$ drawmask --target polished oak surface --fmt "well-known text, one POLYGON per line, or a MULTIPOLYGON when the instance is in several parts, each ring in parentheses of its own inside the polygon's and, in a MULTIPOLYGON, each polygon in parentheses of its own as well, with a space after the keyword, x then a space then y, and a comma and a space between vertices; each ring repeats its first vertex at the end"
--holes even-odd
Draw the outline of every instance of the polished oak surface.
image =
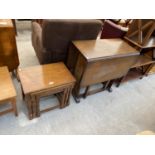
POLYGON ((13 27, 13 24, 11 20, 7 19, 0 19, 0 27, 13 27))
POLYGON ((134 54, 139 52, 134 48, 132 47, 127 43, 121 39, 101 39, 99 40, 95 40, 77 41, 73 41, 74 46, 76 46, 76 47, 87 60, 90 61, 95 59, 104 58, 104 59, 116 57, 121 57, 129 55, 136 55, 134 54))
POLYGON ((75 82, 75 80, 67 68, 63 63, 52 63, 54 64, 50 64, 39 66, 41 65, 26 68, 22 69, 19 69, 18 72, 23 89, 25 95, 26 94, 31 93, 37 91, 47 89, 52 87, 52 88, 75 82))
POLYGON ((0 66, 8 66, 9 71, 12 71, 17 69, 19 64, 19 60, 17 50, 15 34, 15 30, 11 19, 0 19, 0 66))
POLYGON ((10 99, 16 97, 16 92, 10 76, 10 74, 7 68, 8 67, 0 67, 0 102, 4 100, 10 99))
MULTIPOLYGON (((140 54, 141 53, 129 45, 124 41, 120 39, 104 39, 102 40, 97 40, 77 41, 73 41, 71 46, 69 50, 67 65, 75 77, 77 81, 73 90, 73 94, 77 102, 79 102, 79 98, 82 97, 87 96, 87 94, 92 94, 92 92, 88 91, 90 86, 95 84, 108 82, 108 86, 105 86, 109 88, 110 88, 112 83, 112 80, 125 76, 130 68, 132 66, 135 64, 140 54), (82 88, 86 88, 85 93, 81 95, 80 90, 82 88)), ((105 87, 104 88, 101 90, 105 90, 105 87)))

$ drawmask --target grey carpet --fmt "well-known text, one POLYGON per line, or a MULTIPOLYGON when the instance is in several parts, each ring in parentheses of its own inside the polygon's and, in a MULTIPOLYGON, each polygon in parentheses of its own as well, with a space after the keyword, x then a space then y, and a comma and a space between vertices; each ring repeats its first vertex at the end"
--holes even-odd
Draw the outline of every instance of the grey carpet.
MULTIPOLYGON (((0 134, 135 134, 141 131, 146 130, 150 130, 155 131, 155 75, 151 75, 151 76, 143 78, 142 80, 135 80, 124 83, 117 89, 114 85, 112 94, 106 91, 90 96, 85 99, 81 99, 80 104, 76 104, 72 96, 70 106, 61 110, 58 109, 42 114, 41 117, 30 121, 27 116, 27 110, 21 95, 20 85, 17 80, 13 76, 13 80, 18 94, 17 99, 17 103, 19 114, 17 118, 11 113, 0 117, 0 134)), ((30 22, 26 21, 20 22, 17 21, 17 27, 18 31, 17 42, 19 56, 20 62, 20 67, 26 67, 39 64, 36 56, 31 44, 31 31, 30 22)), ((57 99, 53 97, 48 97, 41 100, 41 107, 43 108, 57 102, 57 99)))

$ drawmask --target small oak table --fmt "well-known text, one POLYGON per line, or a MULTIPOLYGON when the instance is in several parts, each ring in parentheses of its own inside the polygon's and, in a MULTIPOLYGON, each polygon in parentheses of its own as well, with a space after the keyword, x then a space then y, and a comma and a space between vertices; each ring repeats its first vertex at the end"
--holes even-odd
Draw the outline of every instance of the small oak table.
POLYGON ((70 46, 68 58, 67 63, 68 68, 69 68, 75 77, 77 81, 75 86, 73 90, 73 95, 76 101, 76 102, 80 102, 79 98, 81 97, 85 97, 88 95, 94 94, 94 93, 102 91, 106 89, 110 90, 112 84, 114 79, 120 78, 127 74, 128 71, 133 65, 137 60, 140 53, 139 51, 132 47, 122 39, 99 39, 95 40, 89 40, 77 41, 73 41, 71 46, 70 46), (88 91, 90 86, 98 83, 104 83, 103 87, 97 90, 92 91, 88 91), (84 93, 81 93, 80 90, 82 88, 86 88, 84 93))
POLYGON ((65 65, 61 62, 57 63, 34 66, 18 70, 18 73, 22 88, 23 93, 23 97, 24 97, 27 104, 29 116, 29 119, 32 119, 36 117, 39 117, 41 112, 45 112, 59 107, 62 108, 67 107, 65 106, 69 105, 69 100, 72 89, 75 83, 75 79, 74 78, 65 65), (41 97, 47 96, 55 93, 59 100, 60 104, 56 106, 40 111, 39 105, 39 101, 41 97))
POLYGON ((16 117, 18 115, 16 105, 16 91, 13 84, 12 80, 7 67, 0 67, 0 104, 2 104, 6 103, 11 102, 12 106, 12 108, 10 109, 8 109, 4 111, 0 112, 0 115, 5 114, 10 112, 14 112, 16 117))

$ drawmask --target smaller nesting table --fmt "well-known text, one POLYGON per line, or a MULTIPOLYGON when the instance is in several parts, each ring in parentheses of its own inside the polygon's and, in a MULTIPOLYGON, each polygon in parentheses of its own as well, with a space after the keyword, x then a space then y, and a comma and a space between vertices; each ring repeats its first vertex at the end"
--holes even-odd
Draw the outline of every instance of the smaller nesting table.
POLYGON ((0 116, 1 115, 11 112, 14 112, 16 117, 17 116, 18 116, 16 105, 16 91, 13 84, 12 80, 7 67, 0 67, 0 104, 2 104, 6 103, 11 102, 12 106, 13 107, 4 111, 0 112, 0 116))
POLYGON ((22 88, 23 96, 27 105, 28 111, 29 119, 32 119, 36 117, 39 117, 41 112, 46 112, 53 109, 58 108, 63 108, 69 105, 69 100, 72 89, 75 83, 75 79, 74 78, 65 65, 61 62, 57 63, 43 65, 40 65, 26 68, 18 70, 18 73, 22 88), (56 106, 40 111, 39 105, 39 101, 41 97, 42 97, 46 96, 54 94, 58 97, 58 99, 60 104, 56 106))

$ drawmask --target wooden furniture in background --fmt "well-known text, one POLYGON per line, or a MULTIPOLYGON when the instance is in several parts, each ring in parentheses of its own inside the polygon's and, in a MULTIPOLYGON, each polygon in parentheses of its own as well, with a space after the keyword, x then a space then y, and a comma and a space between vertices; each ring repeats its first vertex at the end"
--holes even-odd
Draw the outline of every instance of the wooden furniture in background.
POLYGON ((146 48, 150 48, 155 47, 155 38, 154 34, 155 28, 155 20, 153 19, 135 19, 137 20, 133 20, 133 22, 132 22, 126 35, 124 38, 138 47, 142 49, 146 48))
POLYGON ((132 79, 139 78, 141 79, 145 76, 149 74, 151 68, 155 65, 155 61, 153 60, 152 59, 150 56, 146 55, 139 55, 136 63, 132 66, 131 67, 127 75, 123 77, 118 80, 117 81, 117 85, 116 85, 118 88, 123 81, 127 81, 132 79))
POLYGON ((29 115, 29 119, 32 119, 40 116, 40 112, 45 112, 59 107, 62 108, 67 107, 65 106, 69 105, 69 100, 72 89, 75 83, 75 80, 67 68, 64 64, 60 62, 61 63, 56 63, 39 66, 35 66, 22 69, 18 69, 20 70, 18 72, 21 83, 23 94, 24 97, 27 104, 29 115), (40 111, 39 105, 39 101, 41 97, 47 96, 52 94, 56 94, 60 102, 60 104, 56 106, 40 111))
POLYGON ((19 65, 19 60, 17 50, 15 35, 15 30, 11 19, 0 19, 0 66, 8 66, 9 71, 13 71, 17 69, 19 65))
POLYGON ((111 89, 110 88, 114 79, 124 77, 122 76, 126 75, 129 69, 136 61, 140 53, 121 39, 104 39, 100 40, 95 40, 77 41, 73 41, 69 51, 69 53, 67 65, 68 67, 76 78, 77 81, 75 86, 73 90, 73 94, 75 98, 75 99, 78 103, 80 97, 85 97, 88 95, 101 91, 105 90, 107 88, 111 89), (103 83, 104 81, 104 86, 100 89, 99 90, 89 91, 90 86, 94 84, 101 83, 103 83), (81 88, 86 88, 85 92, 81 94, 80 91, 81 88))
POLYGON ((0 112, 0 115, 5 114, 10 112, 14 112, 16 117, 17 116, 18 116, 16 105, 16 92, 10 76, 9 72, 7 67, 0 67, 0 104, 8 103, 10 102, 12 106, 12 108, 10 109, 8 109, 4 111, 0 112))
POLYGON ((129 27, 129 30, 125 37, 124 37, 128 42, 141 51, 141 53, 144 57, 140 57, 142 58, 139 60, 139 67, 141 67, 144 72, 144 73, 149 74, 154 67, 154 61, 153 61, 155 58, 155 20, 153 19, 135 19, 137 20, 133 20, 133 21, 129 27), (148 57, 149 59, 148 61, 148 65, 146 65, 146 59, 145 57, 148 57), (144 63, 143 65, 143 61, 141 61, 141 59, 145 59, 144 63), (149 62, 152 62, 151 65, 149 62), (144 53, 146 54, 143 54, 144 53), (153 60, 150 60, 151 59, 153 60))

